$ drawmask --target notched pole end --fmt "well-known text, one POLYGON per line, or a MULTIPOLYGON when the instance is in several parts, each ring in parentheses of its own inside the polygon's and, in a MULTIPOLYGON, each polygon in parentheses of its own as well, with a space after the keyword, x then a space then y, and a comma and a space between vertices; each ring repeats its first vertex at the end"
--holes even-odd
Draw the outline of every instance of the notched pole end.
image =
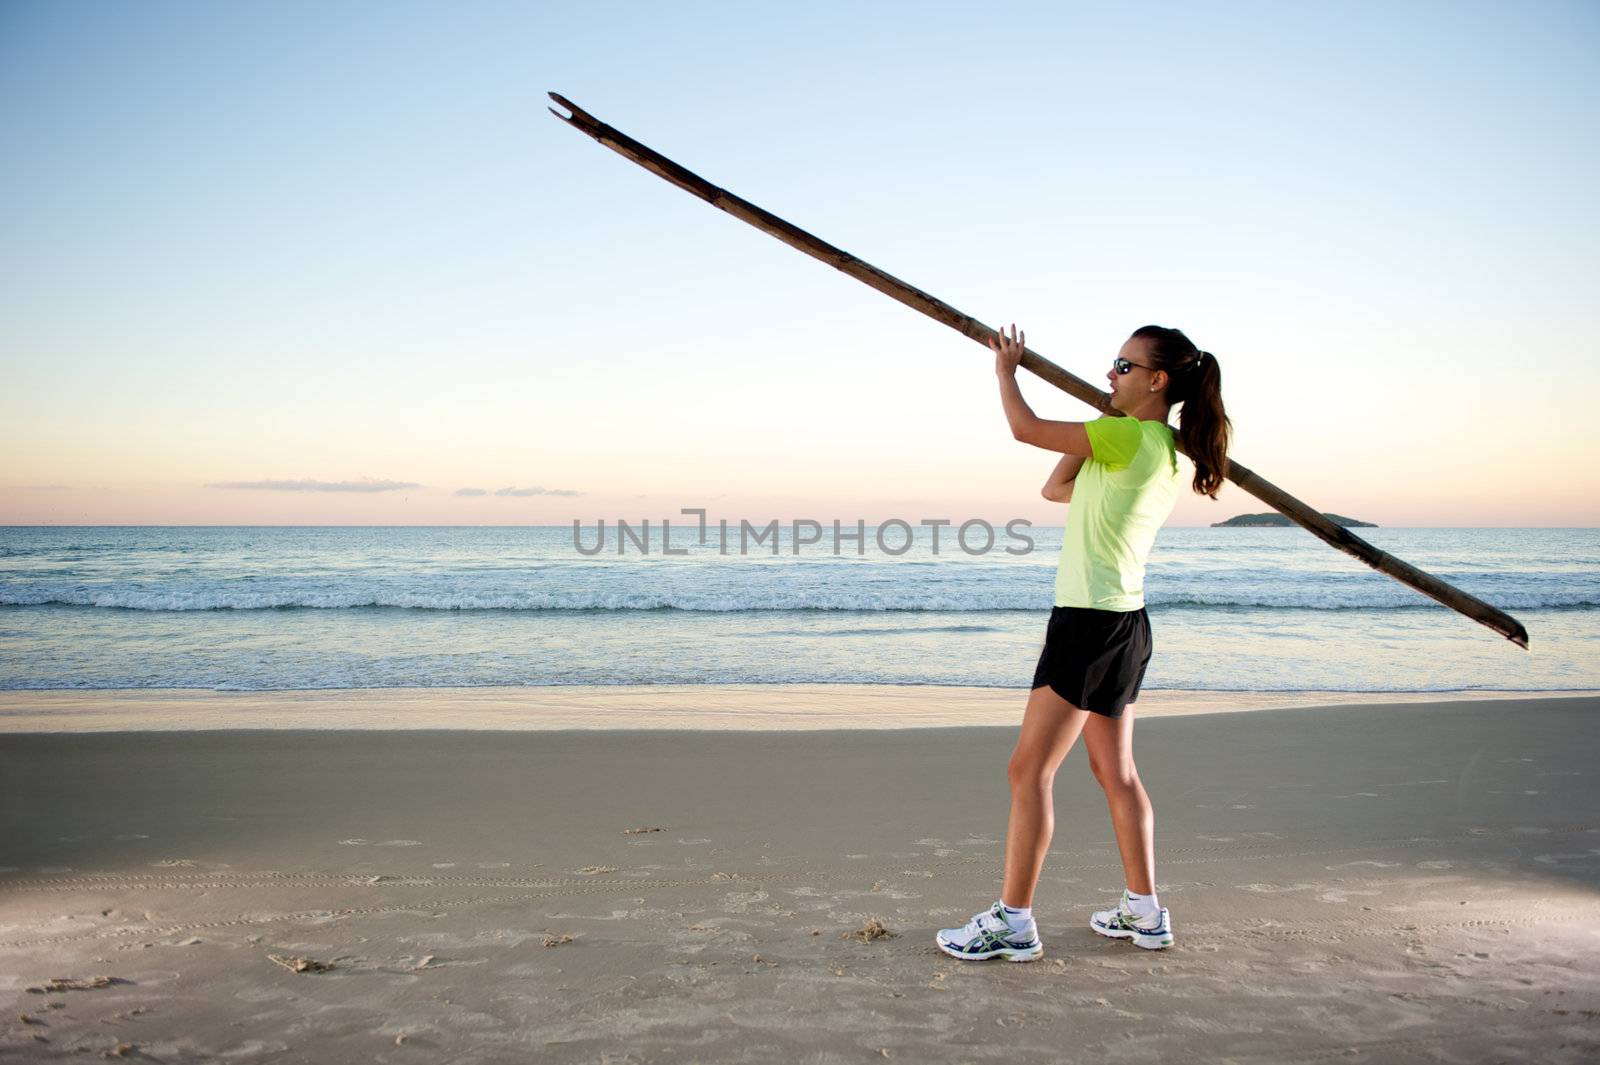
POLYGON ((563 114, 554 108, 549 108, 552 114, 566 122, 586 132, 591 132, 600 129, 601 125, 598 120, 563 96, 553 91, 548 91, 548 97, 571 114, 563 114))

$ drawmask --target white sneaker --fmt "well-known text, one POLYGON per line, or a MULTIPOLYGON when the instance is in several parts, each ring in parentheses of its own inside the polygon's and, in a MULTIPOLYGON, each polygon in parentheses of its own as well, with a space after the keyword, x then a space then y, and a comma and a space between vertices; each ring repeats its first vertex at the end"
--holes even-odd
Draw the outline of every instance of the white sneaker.
POLYGON ((1089 926, 1094 932, 1107 937, 1131 939, 1135 945, 1145 949, 1155 950, 1170 947, 1174 942, 1169 912, 1163 907, 1155 916, 1137 917, 1132 913, 1126 890, 1120 903, 1115 909, 1093 912, 1089 926))
POLYGON ((997 900, 990 909, 977 914, 963 928, 941 929, 936 935, 936 944, 945 953, 964 960, 983 960, 994 957, 1003 957, 1012 962, 1029 962, 1044 956, 1042 943, 1033 924, 1024 930, 1013 929, 1005 920, 1003 904, 997 900))

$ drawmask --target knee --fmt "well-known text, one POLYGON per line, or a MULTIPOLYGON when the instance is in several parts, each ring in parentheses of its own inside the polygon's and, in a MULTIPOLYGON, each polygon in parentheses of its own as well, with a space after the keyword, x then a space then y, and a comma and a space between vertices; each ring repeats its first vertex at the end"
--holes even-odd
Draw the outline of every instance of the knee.
POLYGON ((1049 788, 1053 779, 1053 773, 1050 768, 1035 757, 1019 752, 1012 755, 1007 768, 1008 781, 1012 790, 1036 790, 1049 788))
POLYGON ((1108 796, 1120 796, 1137 792, 1139 788, 1139 779, 1135 768, 1131 762, 1119 764, 1115 763, 1109 764, 1091 759, 1090 764, 1091 771, 1099 784, 1108 796))

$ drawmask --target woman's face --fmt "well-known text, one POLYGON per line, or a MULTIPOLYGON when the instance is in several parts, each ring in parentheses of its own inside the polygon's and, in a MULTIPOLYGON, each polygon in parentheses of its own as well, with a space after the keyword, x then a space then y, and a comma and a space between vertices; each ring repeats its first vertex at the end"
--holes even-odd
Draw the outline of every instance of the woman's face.
MULTIPOLYGON (((1124 413, 1132 411, 1151 394, 1156 372, 1150 368, 1153 364, 1150 355, 1151 340, 1144 338, 1131 338, 1124 343, 1106 376, 1110 386, 1112 408, 1124 413), (1127 374, 1118 373, 1117 360, 1124 360, 1131 365, 1127 374)), ((1164 387, 1166 375, 1162 374, 1161 382, 1164 387)))

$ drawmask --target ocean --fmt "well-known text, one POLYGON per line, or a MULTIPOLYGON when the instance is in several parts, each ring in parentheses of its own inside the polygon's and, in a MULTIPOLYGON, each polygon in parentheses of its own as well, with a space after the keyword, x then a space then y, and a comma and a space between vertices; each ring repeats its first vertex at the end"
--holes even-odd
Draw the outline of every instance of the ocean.
MULTIPOLYGON (((1027 688, 1042 643, 1060 544, 1060 528, 1026 528, 1032 550, 1000 528, 992 551, 975 555, 956 546, 950 528, 936 552, 925 526, 902 555, 885 554, 868 526, 862 555, 851 541, 833 555, 829 529, 817 544, 795 544, 790 529, 741 556, 736 534, 723 555, 714 523, 705 544, 675 524, 672 555, 662 554, 657 524, 649 554, 588 522, 576 535, 570 527, 0 527, 0 688, 285 690, 396 687, 664 684, 877 683, 1027 688)), ((1361 529, 1369 541, 1517 616, 1531 633, 1529 652, 1319 542, 1300 528, 1173 528, 1162 530, 1151 559, 1145 588, 1156 646, 1145 689, 1295 692, 1567 691, 1600 689, 1600 529, 1361 529)), ((905 535, 891 528, 885 543, 897 548, 905 535)))

